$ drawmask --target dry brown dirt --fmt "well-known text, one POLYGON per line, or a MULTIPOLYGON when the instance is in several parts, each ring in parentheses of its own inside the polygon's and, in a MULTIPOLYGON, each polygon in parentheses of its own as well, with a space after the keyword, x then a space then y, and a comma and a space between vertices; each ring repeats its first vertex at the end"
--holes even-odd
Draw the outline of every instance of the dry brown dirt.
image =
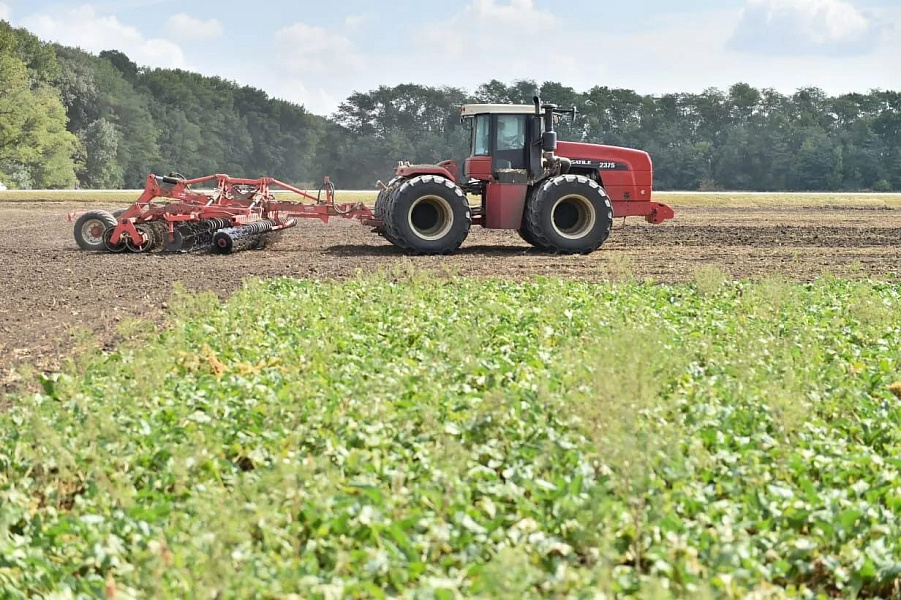
POLYGON ((737 278, 755 278, 777 274, 805 281, 827 273, 842 276, 898 280, 901 262, 901 211, 884 208, 710 208, 677 208, 677 220, 661 226, 649 226, 639 219, 619 220, 605 247, 590 256, 560 257, 533 252, 514 232, 474 229, 459 253, 448 257, 404 257, 393 246, 360 224, 337 220, 328 225, 308 221, 284 233, 279 241, 267 249, 223 256, 196 253, 188 255, 117 255, 86 253, 76 247, 66 213, 78 205, 0 203, 0 393, 17 378, 14 365, 29 364, 39 370, 53 370, 74 344, 73 329, 93 331, 102 344, 114 344, 116 326, 126 316, 157 320, 164 312, 175 281, 192 290, 212 290, 224 297, 239 287, 243 277, 287 276, 328 279, 353 276, 357 269, 369 270, 407 260, 420 269, 445 269, 466 276, 524 279, 537 276, 598 280, 626 275, 669 283, 691 280, 699 267, 712 265, 737 278))

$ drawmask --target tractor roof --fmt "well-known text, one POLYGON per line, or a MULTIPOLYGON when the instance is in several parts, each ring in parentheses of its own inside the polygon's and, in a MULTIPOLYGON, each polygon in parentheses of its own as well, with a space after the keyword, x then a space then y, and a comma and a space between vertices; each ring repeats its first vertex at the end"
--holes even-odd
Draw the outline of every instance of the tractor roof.
POLYGON ((461 116, 471 116, 479 114, 535 114, 535 109, 534 105, 491 104, 468 104, 461 107, 461 116))

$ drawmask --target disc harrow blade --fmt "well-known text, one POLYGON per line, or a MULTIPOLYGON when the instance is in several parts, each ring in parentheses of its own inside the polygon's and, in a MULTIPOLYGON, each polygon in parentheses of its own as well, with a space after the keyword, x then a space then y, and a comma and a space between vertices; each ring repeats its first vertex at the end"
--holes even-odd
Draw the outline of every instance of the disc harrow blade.
POLYGON ((188 253, 208 249, 213 245, 213 239, 216 232, 221 229, 231 227, 231 220, 222 218, 209 219, 193 223, 187 223, 176 227, 173 233, 173 238, 170 242, 168 232, 165 237, 164 249, 168 252, 188 253))

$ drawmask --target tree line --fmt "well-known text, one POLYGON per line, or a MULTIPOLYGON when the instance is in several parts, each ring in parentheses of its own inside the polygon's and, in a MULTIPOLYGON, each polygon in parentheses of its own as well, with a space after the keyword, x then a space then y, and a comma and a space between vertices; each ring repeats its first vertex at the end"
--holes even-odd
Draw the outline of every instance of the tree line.
POLYGON ((881 91, 833 97, 814 87, 788 95, 739 83, 727 90, 709 89, 699 94, 677 93, 655 96, 600 86, 582 92, 555 82, 518 81, 510 83, 493 80, 471 92, 458 88, 407 84, 354 93, 329 118, 313 115, 300 106, 269 97, 264 91, 181 70, 140 68, 123 53, 113 50, 94 55, 75 48, 43 43, 27 31, 0 21, 0 181, 12 188, 141 188, 147 173, 179 172, 192 177, 220 172, 243 177, 271 176, 298 185, 313 185, 327 174, 343 188, 372 188, 376 180, 389 178, 397 161, 430 162, 467 156, 469 134, 459 120, 459 106, 467 102, 530 103, 533 95, 579 111, 577 120, 560 124, 561 139, 639 148, 652 154, 657 189, 786 191, 901 190, 901 92, 881 91))

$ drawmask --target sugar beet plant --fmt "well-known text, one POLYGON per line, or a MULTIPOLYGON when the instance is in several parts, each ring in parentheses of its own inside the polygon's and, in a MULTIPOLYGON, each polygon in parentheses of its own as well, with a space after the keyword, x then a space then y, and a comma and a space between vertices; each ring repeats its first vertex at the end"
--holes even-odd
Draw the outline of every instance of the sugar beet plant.
POLYGON ((280 597, 745 597, 892 596, 901 583, 901 407, 889 388, 900 376, 899 286, 825 279, 814 283, 731 283, 708 271, 692 285, 596 284, 542 280, 522 284, 437 277, 397 272, 341 282, 283 280, 251 283, 224 304, 206 296, 181 296, 169 327, 70 365, 62 376, 44 380, 44 394, 15 398, 0 419, 0 596, 6 597, 280 597))

